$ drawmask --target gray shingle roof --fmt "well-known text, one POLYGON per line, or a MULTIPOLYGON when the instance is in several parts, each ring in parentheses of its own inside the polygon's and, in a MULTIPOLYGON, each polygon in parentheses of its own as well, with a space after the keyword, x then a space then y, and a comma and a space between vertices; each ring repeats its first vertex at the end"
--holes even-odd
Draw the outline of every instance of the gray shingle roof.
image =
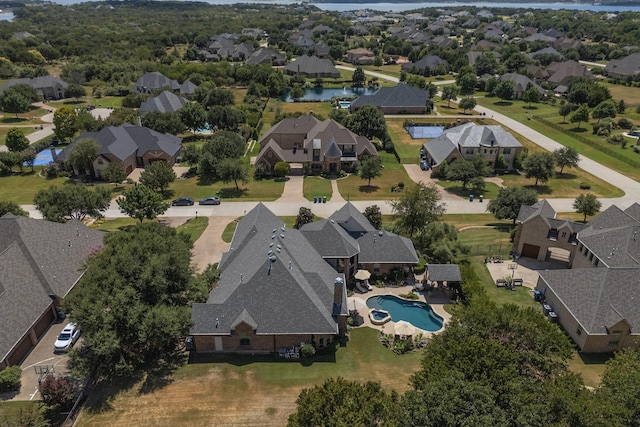
POLYGON ((403 83, 401 83, 391 88, 380 87, 376 92, 371 95, 364 95, 359 97, 352 103, 352 107, 358 107, 370 104, 380 107, 425 107, 429 99, 429 92, 403 83))
POLYGON ((452 141, 447 134, 444 134, 439 137, 432 140, 424 143, 423 146, 424 151, 433 159, 434 163, 433 165, 438 165, 442 163, 452 152, 458 150, 456 143, 452 141))
POLYGON ((59 84, 63 89, 68 87, 68 83, 56 77, 49 75, 45 76, 41 76, 33 78, 25 78, 11 79, 5 82, 0 88, 0 93, 4 91, 7 88, 19 84, 26 84, 32 87, 37 90, 53 88, 59 84))
POLYGON ((349 233, 353 236, 358 236, 363 233, 376 231, 367 218, 360 212, 357 209, 352 203, 347 202, 342 208, 332 214, 328 219, 333 220, 349 233))
POLYGON ((321 220, 304 225, 300 230, 305 237, 319 254, 324 258, 349 258, 359 253, 360 249, 358 244, 355 239, 348 234, 344 229, 332 220, 321 220))
POLYGON ((138 158, 150 151, 160 150, 173 157, 179 152, 182 143, 181 139, 173 135, 160 133, 148 128, 135 126, 127 123, 117 127, 111 126, 104 128, 98 132, 87 132, 82 134, 62 151, 56 156, 56 161, 67 161, 70 152, 78 141, 85 138, 92 138, 101 146, 100 155, 110 154, 123 161, 135 152, 138 158))
POLYGON ((339 77, 340 73, 333 64, 331 60, 327 58, 321 59, 315 56, 303 55, 290 63, 284 66, 284 70, 293 73, 303 73, 309 75, 319 75, 317 74, 329 75, 333 77, 339 77))
POLYGON ((413 244, 410 239, 385 231, 375 231, 366 233, 358 237, 357 241, 360 247, 360 253, 358 259, 359 263, 378 263, 382 264, 391 263, 419 264, 419 260, 415 251, 413 244))
POLYGON ((403 64, 402 67, 403 70, 408 71, 415 65, 421 72, 428 68, 433 70, 442 64, 446 66, 449 65, 447 61, 435 55, 427 55, 422 58, 414 63, 414 62, 403 64))
POLYGON ((631 326, 633 335, 638 335, 640 323, 640 310, 638 310, 640 279, 638 268, 586 268, 570 270, 546 270, 539 273, 544 285, 554 293, 582 326, 588 334, 607 334, 607 326, 611 326, 624 318, 631 326))
POLYGON ((614 73, 618 75, 627 76, 634 76, 640 72, 640 53, 634 53, 624 58, 620 59, 614 59, 610 61, 604 69, 605 73, 614 73))
POLYGON ((506 73, 499 77, 499 81, 510 81, 514 83, 514 92, 524 92, 530 85, 534 87, 540 94, 544 94, 545 90, 528 77, 517 73, 506 73))
POLYGON ((84 263, 91 251, 102 244, 103 233, 88 228, 80 222, 74 220, 64 224, 50 222, 8 214, 0 218, 0 325, 0 360, 4 359, 14 346, 52 303, 51 294, 64 298, 82 275, 84 263))
POLYGON ((145 74, 136 81, 135 87, 140 89, 144 88, 145 91, 150 91, 164 87, 169 87, 174 90, 179 90, 180 86, 178 82, 167 77, 159 72, 151 72, 145 74))
POLYGON ((524 205, 523 204, 520 208, 517 219, 518 222, 523 222, 529 220, 535 216, 540 215, 546 218, 555 218, 556 212, 546 199, 543 199, 530 206, 524 205))
POLYGON ((458 264, 427 264, 428 274, 429 280, 433 281, 437 281, 458 282, 462 281, 460 270, 458 264))
POLYGON ((155 112, 168 113, 166 112, 174 113, 183 107, 188 101, 186 98, 180 97, 169 91, 163 91, 161 94, 142 103, 139 110, 141 112, 155 112))

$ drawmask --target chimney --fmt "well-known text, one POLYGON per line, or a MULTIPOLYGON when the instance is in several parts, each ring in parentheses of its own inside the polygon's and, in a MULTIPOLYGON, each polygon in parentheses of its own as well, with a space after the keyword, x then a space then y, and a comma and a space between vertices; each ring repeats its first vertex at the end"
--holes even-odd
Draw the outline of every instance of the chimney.
POLYGON ((344 282, 343 278, 339 277, 337 277, 334 282, 334 305, 338 306, 342 305, 344 290, 344 282))
POLYGON ((56 161, 57 155, 55 148, 53 145, 50 145, 49 148, 51 153, 51 157, 53 161, 56 161))
POLYGON ((142 127, 141 121, 141 117, 139 116, 137 117, 136 118, 137 126, 140 127, 142 127))

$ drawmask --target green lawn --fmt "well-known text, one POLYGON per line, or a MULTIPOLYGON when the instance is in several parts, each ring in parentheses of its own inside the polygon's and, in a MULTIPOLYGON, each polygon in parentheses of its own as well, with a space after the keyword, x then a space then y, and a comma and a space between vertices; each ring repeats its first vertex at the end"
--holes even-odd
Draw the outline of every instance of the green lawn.
POLYGON ((208 226, 208 217, 198 217, 187 220, 187 222, 177 227, 178 231, 189 235, 191 242, 196 242, 208 226))
POLYGON ((0 402, 0 419, 1 425, 16 426, 21 425, 18 423, 21 413, 26 415, 33 412, 37 412, 42 410, 40 401, 7 401, 3 402, 0 402))
POLYGON ((599 197, 619 197, 625 194, 623 191, 601 179, 592 175, 581 169, 566 169, 562 175, 558 174, 546 183, 535 186, 535 179, 531 178, 527 178, 523 175, 503 175, 499 177, 503 179, 505 186, 511 187, 513 186, 530 188, 537 192, 539 197, 575 198, 583 193, 589 192, 594 194, 599 197), (592 185, 590 190, 583 190, 579 188, 582 182, 592 185))
POLYGON ((17 118, 16 114, 8 113, 4 113, 0 118, 0 124, 5 125, 30 125, 28 124, 39 125, 45 123, 40 118, 49 112, 44 109, 31 106, 29 111, 24 113, 19 113, 17 118))
MULTIPOLYGON (((5 145, 6 141, 6 137, 8 132, 11 128, 12 127, 3 127, 1 128, 0 129, 0 145, 5 145)), ((31 126, 27 126, 29 127, 19 127, 19 128, 25 136, 26 136, 36 131, 35 127, 31 126)))
POLYGON ((368 328, 358 328, 351 331, 349 340, 344 347, 337 347, 337 351, 328 355, 315 357, 313 361, 285 361, 268 357, 232 356, 213 362, 203 359, 179 368, 161 387, 150 392, 141 391, 139 384, 131 388, 114 393, 112 388, 100 387, 92 394, 76 425, 94 427, 116 425, 138 426, 163 425, 181 426, 210 425, 212 421, 211 414, 216 413, 216 425, 255 425, 257 419, 263 419, 266 425, 286 425, 288 415, 295 410, 295 401, 301 390, 322 383, 327 379, 339 376, 352 381, 379 380, 385 389, 403 392, 409 389, 409 376, 420 368, 421 352, 415 352, 399 356, 382 346, 378 340, 378 331, 368 328))
POLYGON ((210 184, 203 183, 197 176, 185 179, 178 179, 171 184, 167 195, 167 199, 186 196, 193 198, 195 200, 210 196, 217 195, 223 199, 238 199, 242 201, 273 201, 280 197, 284 188, 284 181, 277 181, 273 179, 265 179, 257 181, 250 179, 247 184, 239 183, 239 190, 236 190, 234 183, 215 182, 210 184))
POLYGON ((496 198, 500 189, 496 184, 489 182, 486 183, 486 187, 481 193, 477 191, 473 189, 469 186, 465 189, 462 188, 462 183, 459 181, 448 181, 438 180, 436 183, 450 193, 466 198, 472 193, 476 198, 481 194, 482 194, 485 199, 492 199, 496 198))
POLYGON ((98 230, 110 232, 115 231, 119 231, 121 228, 138 224, 140 222, 136 219, 132 218, 116 218, 112 219, 100 219, 93 222, 90 226, 92 228, 98 230))
MULTIPOLYGON (((75 108, 83 108, 89 105, 93 105, 99 108, 118 108, 122 106, 123 97, 117 96, 106 96, 99 98, 90 95, 83 97, 78 102, 74 99, 67 99, 59 101, 52 101, 47 103, 55 108, 59 108, 66 105, 75 108)), ((92 92, 88 88, 87 93, 92 92)))
POLYGON ((332 189, 331 180, 327 179, 317 176, 309 176, 304 178, 303 191, 304 197, 311 201, 312 201, 314 197, 321 196, 325 197, 329 200, 332 194, 332 189))
POLYGON ((368 185, 368 180, 364 180, 354 174, 346 178, 340 179, 337 182, 340 193, 345 200, 385 200, 397 198, 399 193, 390 191, 392 186, 397 186, 401 181, 407 185, 412 182, 402 165, 398 163, 393 155, 379 150, 379 155, 382 159, 384 168, 380 177, 372 179, 370 188, 368 185))
POLYGON ((0 200, 12 201, 19 204, 33 204, 33 200, 35 195, 39 190, 46 189, 53 185, 60 186, 67 182, 67 178, 62 178, 48 179, 38 175, 41 168, 36 167, 34 173, 30 172, 30 168, 25 168, 25 173, 16 173, 6 176, 0 176, 0 200))
POLYGON ((601 379, 605 369, 605 362, 611 358, 613 354, 586 354, 575 351, 568 363, 568 367, 570 371, 580 374, 584 381, 585 385, 592 387, 596 387, 600 385, 601 379))

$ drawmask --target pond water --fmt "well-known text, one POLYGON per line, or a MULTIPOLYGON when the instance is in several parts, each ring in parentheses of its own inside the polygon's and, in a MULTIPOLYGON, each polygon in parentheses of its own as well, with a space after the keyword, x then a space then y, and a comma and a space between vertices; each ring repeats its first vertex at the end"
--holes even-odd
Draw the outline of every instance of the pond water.
MULTIPOLYGON (((370 95, 374 93, 376 89, 356 87, 348 87, 346 86, 342 88, 324 88, 320 87, 316 88, 304 88, 304 97, 299 100, 304 101, 328 101, 335 97, 351 98, 363 95, 370 95)), ((289 102, 293 102, 293 98, 289 97, 289 92, 280 98, 282 101, 289 102)))

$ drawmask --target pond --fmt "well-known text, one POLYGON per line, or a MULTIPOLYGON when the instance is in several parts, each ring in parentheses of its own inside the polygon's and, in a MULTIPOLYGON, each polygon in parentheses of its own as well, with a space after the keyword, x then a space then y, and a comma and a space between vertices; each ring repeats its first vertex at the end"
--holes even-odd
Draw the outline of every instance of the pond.
MULTIPOLYGON (((304 89, 304 97, 299 100, 304 101, 328 101, 335 97, 348 98, 352 98, 364 95, 370 95, 374 93, 376 89, 357 87, 348 87, 346 86, 342 88, 327 88, 317 87, 304 89)), ((293 99, 289 95, 289 91, 288 93, 280 98, 282 101, 289 102, 293 102, 293 99)))

